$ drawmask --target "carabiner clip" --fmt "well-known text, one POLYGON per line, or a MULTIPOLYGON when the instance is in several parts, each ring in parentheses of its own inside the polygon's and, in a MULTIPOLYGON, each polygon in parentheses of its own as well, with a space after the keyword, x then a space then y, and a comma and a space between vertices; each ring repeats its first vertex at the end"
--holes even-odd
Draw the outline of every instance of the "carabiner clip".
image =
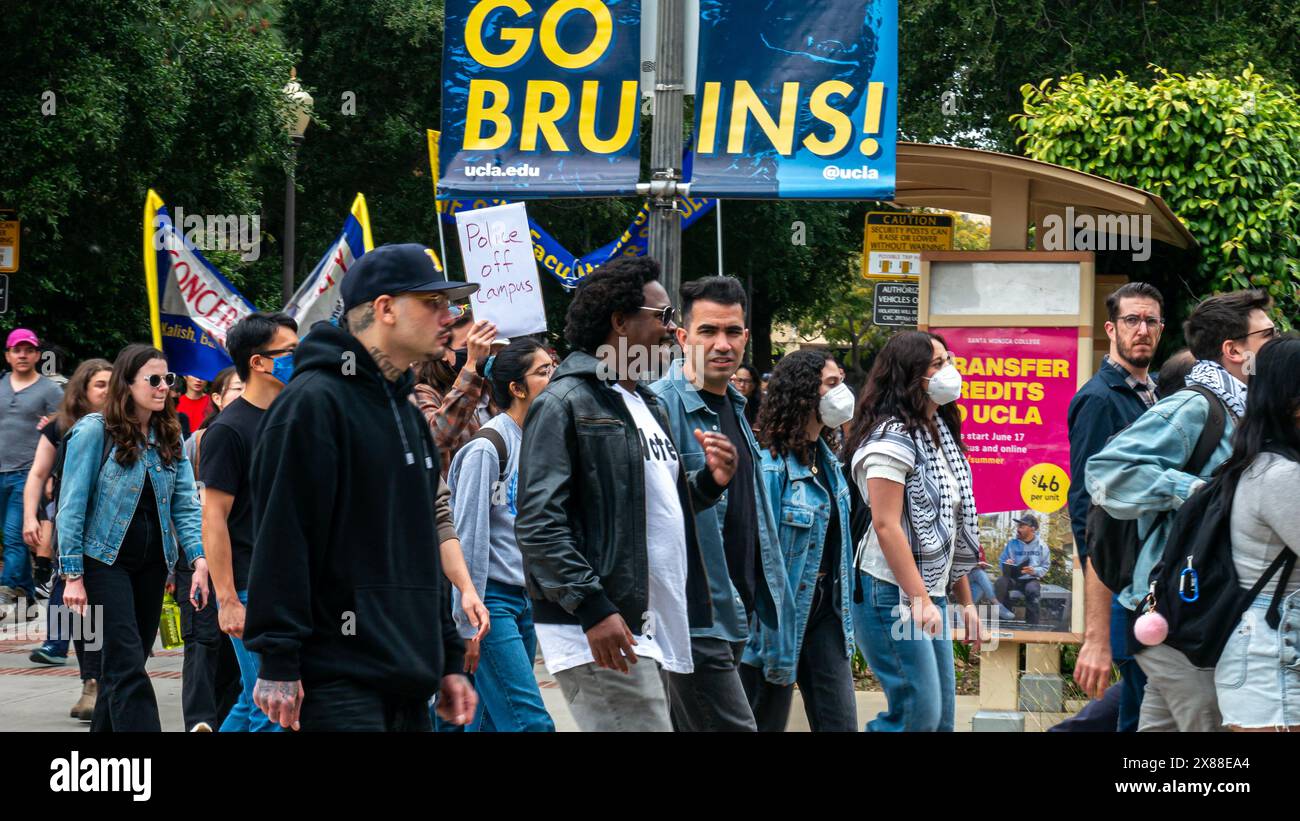
POLYGON ((1189 555, 1188 560, 1188 566, 1181 571, 1179 583, 1179 596, 1181 600, 1188 603, 1192 603, 1198 600, 1199 596, 1199 583, 1197 574, 1195 570, 1192 566, 1192 559, 1189 555), (1190 594, 1188 591, 1190 586, 1190 594))

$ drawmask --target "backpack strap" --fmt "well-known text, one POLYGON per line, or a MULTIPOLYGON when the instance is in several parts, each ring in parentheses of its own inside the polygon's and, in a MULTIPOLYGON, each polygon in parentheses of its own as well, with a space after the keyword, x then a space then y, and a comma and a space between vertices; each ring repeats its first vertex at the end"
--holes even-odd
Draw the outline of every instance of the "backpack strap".
POLYGON ((1202 385, 1192 385, 1182 389, 1200 394, 1207 399, 1209 406, 1209 414, 1192 453, 1184 469, 1187 473, 1199 476, 1221 441, 1226 429, 1226 407, 1215 393, 1202 385))
POLYGON ((498 482, 505 482, 508 463, 508 449, 504 438, 495 430, 483 426, 471 437, 470 441, 477 439, 485 439, 492 443, 498 456, 499 466, 498 482))

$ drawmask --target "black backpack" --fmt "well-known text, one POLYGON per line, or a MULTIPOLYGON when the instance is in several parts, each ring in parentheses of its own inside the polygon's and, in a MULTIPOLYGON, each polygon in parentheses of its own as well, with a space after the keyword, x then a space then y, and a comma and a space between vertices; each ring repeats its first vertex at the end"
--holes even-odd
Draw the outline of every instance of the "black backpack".
MULTIPOLYGON (((871 507, 864 500, 853 478, 851 464, 845 463, 841 468, 849 488, 850 502, 850 530, 855 556, 870 527, 872 519, 871 507)), ((862 603, 863 597, 860 580, 860 574, 854 570, 854 582, 853 599, 855 603, 862 603)))
MULTIPOLYGON (((1089 508, 1085 529, 1089 560, 1101 582, 1110 590, 1116 592, 1123 590, 1131 583, 1137 558, 1141 547, 1137 520, 1123 520, 1114 518, 1100 505, 1094 502, 1089 508)), ((1198 384, 1181 389, 1200 393, 1209 401, 1209 416, 1184 469, 1187 473, 1199 475, 1218 446, 1226 428, 1226 416, 1224 404, 1213 392, 1198 384)), ((1154 532, 1171 512, 1166 510, 1158 516, 1152 526, 1154 532)))
MULTIPOLYGON (((1265 619, 1275 631, 1280 623, 1280 604, 1298 557, 1291 547, 1285 547, 1250 590, 1241 589, 1233 558, 1230 527, 1233 501, 1238 482, 1220 474, 1185 502, 1174 519, 1162 559, 1154 571, 1145 609, 1154 609, 1168 620, 1169 632, 1164 643, 1184 653, 1193 664, 1204 669, 1214 667, 1244 612, 1278 572, 1282 573, 1265 619)), ((1286 449, 1267 449, 1294 461, 1300 461, 1300 455, 1286 449)))

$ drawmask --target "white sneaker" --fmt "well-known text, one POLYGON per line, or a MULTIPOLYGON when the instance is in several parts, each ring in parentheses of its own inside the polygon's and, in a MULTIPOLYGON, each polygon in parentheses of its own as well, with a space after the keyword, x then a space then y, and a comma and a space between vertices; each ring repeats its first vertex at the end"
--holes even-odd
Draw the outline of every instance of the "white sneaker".
POLYGON ((206 722, 199 722, 189 731, 192 733, 213 733, 213 728, 206 722))

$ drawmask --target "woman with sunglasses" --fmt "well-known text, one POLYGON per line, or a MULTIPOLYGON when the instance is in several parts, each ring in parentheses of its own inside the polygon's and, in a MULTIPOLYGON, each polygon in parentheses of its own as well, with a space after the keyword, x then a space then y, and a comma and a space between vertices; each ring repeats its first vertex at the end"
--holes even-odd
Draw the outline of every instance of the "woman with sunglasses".
POLYGON ((177 544, 182 545, 194 571, 189 596, 197 609, 207 605, 208 574, 201 541, 201 517, 193 471, 182 450, 180 424, 167 390, 177 383, 160 350, 140 344, 125 347, 116 358, 103 414, 93 413, 82 418, 68 434, 65 465, 57 522, 65 605, 84 616, 87 605, 94 606, 93 622, 101 640, 101 690, 91 723, 91 731, 159 731, 161 727, 156 698, 144 665, 158 629, 166 577, 177 560, 177 544))
POLYGON ((466 307, 451 305, 449 311, 454 320, 447 346, 447 358, 416 365, 416 382, 411 398, 425 417, 440 455, 440 464, 444 480, 456 452, 490 419, 501 412, 493 402, 482 371, 496 336, 496 325, 485 321, 474 322, 466 307))
POLYGON ((466 729, 470 732, 553 732, 555 727, 545 707, 532 667, 537 644, 530 599, 525 589, 523 560, 515 539, 516 495, 519 454, 525 418, 534 399, 548 386, 554 367, 549 353, 540 342, 522 337, 488 360, 485 369, 495 402, 508 409, 492 419, 455 455, 448 478, 456 529, 474 587, 485 603, 491 616, 492 630, 480 640, 474 639, 478 632, 462 612, 460 590, 454 592, 453 614, 460 634, 466 643, 465 672, 475 675, 474 684, 480 698, 478 715, 466 729))

